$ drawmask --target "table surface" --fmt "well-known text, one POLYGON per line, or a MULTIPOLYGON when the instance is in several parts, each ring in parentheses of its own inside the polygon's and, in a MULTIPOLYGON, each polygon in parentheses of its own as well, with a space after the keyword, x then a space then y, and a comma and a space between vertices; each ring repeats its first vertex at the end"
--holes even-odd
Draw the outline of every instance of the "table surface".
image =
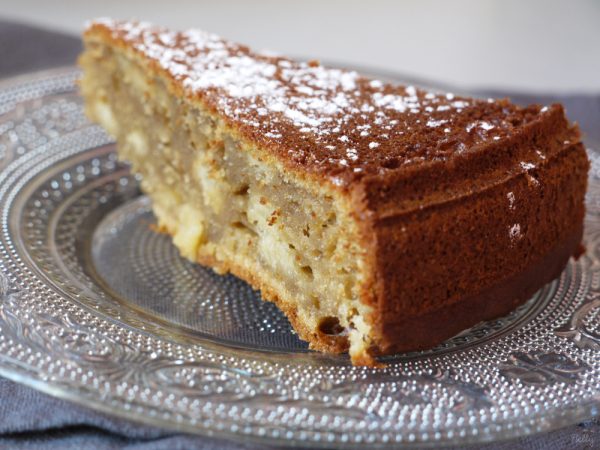
POLYGON ((45 26, 56 30, 79 34, 85 19, 101 16, 124 18, 136 17, 177 28, 200 27, 257 48, 265 48, 285 54, 339 61, 351 66, 360 65, 387 69, 424 79, 442 80, 457 87, 484 88, 491 87, 532 92, 600 92, 600 2, 596 0, 455 0, 451 2, 436 0, 369 0, 308 0, 300 2, 283 2, 275 0, 223 0, 216 2, 197 0, 180 0, 170 3, 141 0, 89 2, 64 0, 59 3, 42 0, 0 1, 0 16, 45 26))

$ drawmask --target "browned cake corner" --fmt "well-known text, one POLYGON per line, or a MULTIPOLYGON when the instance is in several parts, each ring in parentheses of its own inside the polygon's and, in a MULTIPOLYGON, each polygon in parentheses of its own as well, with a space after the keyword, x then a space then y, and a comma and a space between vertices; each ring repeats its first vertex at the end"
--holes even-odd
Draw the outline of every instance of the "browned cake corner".
POLYGON ((476 323, 505 314, 561 273, 570 256, 577 253, 581 242, 588 162, 577 128, 568 122, 561 105, 520 108, 507 101, 478 100, 382 83, 354 73, 262 54, 198 30, 175 32, 143 23, 103 19, 91 23, 84 34, 85 50, 79 61, 84 70, 81 86, 88 115, 117 138, 119 155, 143 176, 142 189, 151 197, 160 228, 168 232, 183 256, 247 280, 284 311, 301 337, 315 349, 331 352, 349 351, 354 364, 375 365, 373 356, 431 347, 476 323))

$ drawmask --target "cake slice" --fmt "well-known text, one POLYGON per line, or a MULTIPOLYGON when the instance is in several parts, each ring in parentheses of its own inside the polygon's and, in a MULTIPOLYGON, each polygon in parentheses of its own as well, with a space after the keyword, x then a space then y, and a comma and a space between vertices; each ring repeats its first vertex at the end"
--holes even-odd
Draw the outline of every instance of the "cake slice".
POLYGON ((141 189, 150 197, 161 229, 170 234, 181 255, 223 273, 231 272, 261 290, 263 298, 275 302, 310 348, 326 352, 349 352, 354 365, 376 365, 374 356, 429 348, 479 322, 504 315, 561 273, 570 256, 580 253, 588 161, 577 127, 568 123, 561 105, 518 107, 505 100, 479 100, 384 83, 347 71, 325 68, 316 62, 305 63, 259 53, 198 30, 176 32, 144 23, 103 19, 92 22, 84 33, 85 50, 79 60, 84 72, 80 85, 88 115, 116 138, 119 157, 130 162, 133 171, 142 175, 141 189))

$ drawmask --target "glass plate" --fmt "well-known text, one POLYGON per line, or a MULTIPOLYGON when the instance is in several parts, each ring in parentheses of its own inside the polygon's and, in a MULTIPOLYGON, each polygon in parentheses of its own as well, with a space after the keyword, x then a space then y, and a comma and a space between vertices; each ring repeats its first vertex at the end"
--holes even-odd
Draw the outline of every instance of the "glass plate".
POLYGON ((437 445, 498 440, 554 429, 600 414, 600 159, 593 152, 585 236, 587 255, 568 264, 560 279, 544 287, 527 303, 505 317, 476 326, 432 350, 386 358, 389 365, 384 371, 350 366, 347 356, 328 356, 308 351, 280 312, 247 285, 231 276, 221 276, 180 258, 167 237, 153 232, 150 206, 127 167, 116 160, 113 142, 100 128, 86 121, 75 86, 78 71, 69 68, 5 82, 0 88, 0 374, 45 392, 129 419, 188 432, 278 444, 338 447, 437 445))

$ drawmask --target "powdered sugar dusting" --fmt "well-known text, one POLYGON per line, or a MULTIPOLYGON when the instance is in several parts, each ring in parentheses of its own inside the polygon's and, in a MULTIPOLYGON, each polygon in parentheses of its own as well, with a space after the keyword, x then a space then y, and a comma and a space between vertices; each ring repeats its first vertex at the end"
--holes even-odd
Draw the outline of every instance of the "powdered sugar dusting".
POLYGON ((534 169, 536 167, 535 164, 526 162, 520 162, 520 166, 526 171, 534 169))
POLYGON ((427 126, 435 128, 447 123, 449 121, 447 120, 435 120, 431 119, 427 121, 427 126))
POLYGON ((466 127, 466 132, 471 132, 473 129, 477 127, 487 132, 487 131, 494 129, 494 125, 490 124, 489 122, 483 121, 477 121, 470 124, 466 127))
POLYGON ((522 237, 521 228, 520 224, 516 223, 509 228, 509 232, 508 232, 511 242, 514 242, 521 239, 522 237))
POLYGON ((457 114, 474 106, 489 103, 448 94, 426 92, 411 86, 395 86, 362 77, 353 71, 326 68, 315 62, 297 62, 265 52, 255 53, 243 46, 229 42, 213 34, 197 30, 175 32, 143 22, 128 22, 99 19, 87 26, 105 26, 115 39, 123 40, 136 51, 154 61, 171 76, 187 95, 201 98, 208 107, 213 108, 230 123, 242 129, 245 135, 265 145, 278 147, 294 160, 303 161, 344 172, 349 167, 353 173, 364 173, 365 161, 389 161, 391 154, 399 164, 381 164, 377 170, 391 170, 403 164, 413 164, 437 156, 439 142, 441 155, 464 152, 466 138, 472 146, 494 137, 487 134, 503 124, 473 117, 474 122, 466 127, 468 133, 475 128, 481 132, 464 137, 463 124, 460 129, 454 124, 457 114))
POLYGON ((514 210, 515 208, 515 196, 513 192, 509 192, 507 195, 508 202, 509 206, 509 209, 514 210))

